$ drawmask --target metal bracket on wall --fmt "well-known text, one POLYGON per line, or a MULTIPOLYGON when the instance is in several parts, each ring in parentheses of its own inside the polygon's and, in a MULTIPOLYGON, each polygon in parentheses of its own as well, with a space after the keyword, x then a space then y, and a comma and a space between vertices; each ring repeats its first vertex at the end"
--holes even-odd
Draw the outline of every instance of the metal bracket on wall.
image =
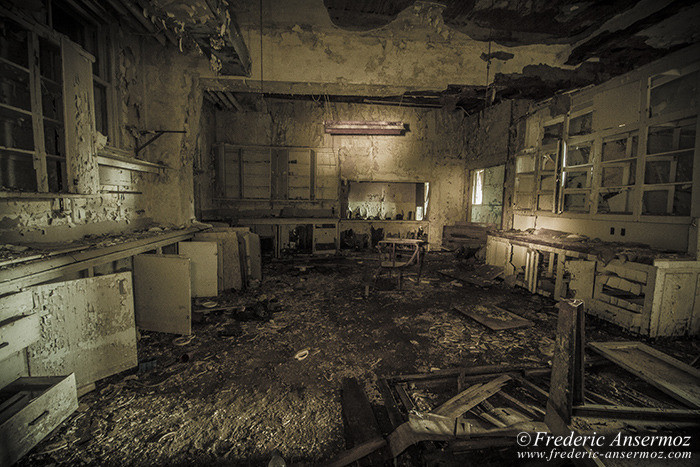
POLYGON ((174 133, 178 133, 183 134, 187 132, 184 130, 138 130, 134 129, 133 133, 135 141, 135 156, 138 157, 141 151, 148 146, 165 134, 174 133), (139 144, 139 140, 140 136, 144 136, 147 135, 152 135, 144 144, 139 144))

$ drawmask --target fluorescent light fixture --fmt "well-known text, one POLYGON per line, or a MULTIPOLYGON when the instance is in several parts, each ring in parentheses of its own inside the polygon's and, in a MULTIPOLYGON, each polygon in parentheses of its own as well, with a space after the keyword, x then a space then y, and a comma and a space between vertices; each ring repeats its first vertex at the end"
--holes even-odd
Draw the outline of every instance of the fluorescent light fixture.
POLYGON ((375 121, 324 121, 325 133, 336 135, 403 135, 406 130, 405 124, 401 122, 375 121))

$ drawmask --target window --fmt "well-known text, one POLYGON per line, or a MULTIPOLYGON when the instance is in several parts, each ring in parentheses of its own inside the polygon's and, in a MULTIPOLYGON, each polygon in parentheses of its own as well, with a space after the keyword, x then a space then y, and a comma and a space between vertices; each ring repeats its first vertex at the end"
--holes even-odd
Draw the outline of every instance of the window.
POLYGON ((479 205, 483 204, 483 193, 484 173, 484 169, 474 171, 473 175, 472 190, 472 205, 479 205))
POLYGON ((665 73, 650 78, 649 105, 649 116, 653 117, 685 109, 691 109, 697 106, 697 98, 699 89, 698 82, 700 78, 700 71, 697 70, 698 66, 695 64, 694 69, 678 70, 670 70, 665 73))
POLYGON ((60 192, 66 190, 66 166, 61 55, 60 46, 8 18, 0 18, 0 124, 4 128, 0 135, 0 184, 2 189, 25 191, 60 192))
POLYGON ((643 198, 642 215, 663 215, 690 216, 692 194, 692 183, 696 129, 695 119, 691 119, 649 127, 646 152, 644 159, 643 198))
POLYGON ((505 165, 499 165, 483 169, 476 170, 472 172, 472 202, 470 208, 469 221, 475 223, 496 225, 500 226, 502 221, 504 180, 505 174, 505 165))
POLYGON ((523 151, 516 159, 515 193, 514 200, 514 206, 516 209, 531 210, 533 207, 533 197, 535 174, 535 155, 533 151, 523 151))
POLYGON ((536 209, 542 211, 553 211, 555 206, 555 201, 558 159, 559 151, 559 144, 554 148, 547 150, 543 149, 538 158, 536 195, 536 209))
POLYGON ((566 145, 562 178, 562 210, 566 212, 586 212, 590 209, 588 201, 590 196, 592 173, 592 148, 593 146, 591 141, 586 141, 579 143, 566 145))
POLYGON ((633 132, 628 134, 618 135, 603 140, 600 169, 601 173, 600 189, 598 193, 598 199, 597 212, 603 214, 609 213, 622 214, 631 214, 633 210, 637 164, 638 133, 633 132))
POLYGON ((399 220, 425 220, 427 216, 429 193, 429 187, 428 183, 381 181, 348 181, 348 210, 346 214, 347 218, 356 219, 399 220))
POLYGON ((72 41, 78 44, 95 57, 93 65, 93 74, 94 108, 96 129, 106 137, 111 145, 116 146, 116 133, 110 110, 114 107, 113 99, 112 72, 111 47, 109 29, 106 25, 99 25, 86 18, 82 18, 79 13, 71 9, 66 4, 54 3, 51 10, 53 28, 69 37, 72 41))

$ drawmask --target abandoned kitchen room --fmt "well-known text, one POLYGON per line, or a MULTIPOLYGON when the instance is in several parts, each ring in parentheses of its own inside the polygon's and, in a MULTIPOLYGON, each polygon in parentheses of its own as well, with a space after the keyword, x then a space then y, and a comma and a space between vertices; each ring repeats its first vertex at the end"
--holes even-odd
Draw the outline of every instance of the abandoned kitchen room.
POLYGON ((0 11, 0 465, 391 465, 398 466, 543 465, 697 465, 700 448, 700 99, 700 2, 689 0, 3 0, 0 11))

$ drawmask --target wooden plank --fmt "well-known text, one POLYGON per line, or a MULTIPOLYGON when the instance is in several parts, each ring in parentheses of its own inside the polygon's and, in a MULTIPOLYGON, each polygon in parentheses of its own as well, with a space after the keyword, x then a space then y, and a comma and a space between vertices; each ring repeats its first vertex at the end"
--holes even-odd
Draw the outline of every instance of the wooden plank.
POLYGON ((191 263, 191 280, 192 284, 191 291, 193 297, 213 297, 218 295, 218 246, 216 242, 199 242, 192 241, 188 242, 178 242, 178 248, 179 254, 184 257, 189 258, 191 263))
POLYGON ((593 342, 588 345, 598 353, 677 400, 693 408, 700 408, 700 371, 682 362, 639 342, 593 342))
POLYGON ((481 313, 474 309, 469 309, 462 306, 454 306, 453 308, 461 314, 474 320, 494 331, 523 328, 532 326, 533 322, 499 307, 490 307, 487 314, 481 313))
POLYGON ((76 384, 81 387, 137 365, 136 340, 131 271, 44 285, 33 287, 38 311, 42 314, 41 339, 27 348, 30 376, 51 376, 75 373, 76 384))
POLYGON ((145 330, 186 335, 191 334, 191 292, 190 259, 176 255, 149 255, 136 255, 133 260, 134 294, 136 325, 145 330))
POLYGON ((384 447, 387 443, 384 438, 376 438, 360 444, 339 454, 325 464, 328 467, 342 467, 353 463, 384 447))
POLYGON ((562 433, 566 431, 571 418, 574 394, 578 391, 574 387, 579 378, 575 375, 578 369, 577 358, 577 329, 579 321, 579 313, 583 313, 583 302, 577 301, 561 300, 559 304, 559 314, 552 369, 545 421, 553 433, 562 433))
POLYGON ((10 466, 20 459, 78 408, 75 376, 71 375, 62 377, 52 378, 44 385, 31 384, 32 378, 20 378, 0 391, 3 396, 8 393, 23 391, 28 384, 35 391, 44 391, 40 395, 31 401, 11 416, 0 415, 0 465, 10 466))
POLYGON ((587 404, 580 406, 573 406, 573 415, 579 417, 608 418, 617 420, 622 419, 630 419, 650 421, 673 422, 689 422, 696 423, 700 418, 700 410, 675 409, 644 407, 629 407, 610 405, 587 404))
MULTIPOLYGON (((352 378, 344 378, 341 383, 341 404, 343 416, 347 425, 347 436, 350 447, 360 446, 364 443, 383 438, 382 434, 368 399, 366 395, 356 379, 352 378)), ((370 454, 366 462, 361 462, 360 465, 374 465, 382 463, 382 456, 378 454, 370 454)))
POLYGON ((471 386, 432 411, 432 413, 443 416, 456 418, 490 397, 499 391, 507 382, 511 380, 511 377, 507 375, 502 375, 485 384, 478 384, 471 386))
POLYGON ((378 388, 380 392, 391 423, 394 429, 400 425, 404 420, 396 404, 396 402, 391 392, 391 389, 388 384, 386 379, 380 378, 377 382, 378 388))

